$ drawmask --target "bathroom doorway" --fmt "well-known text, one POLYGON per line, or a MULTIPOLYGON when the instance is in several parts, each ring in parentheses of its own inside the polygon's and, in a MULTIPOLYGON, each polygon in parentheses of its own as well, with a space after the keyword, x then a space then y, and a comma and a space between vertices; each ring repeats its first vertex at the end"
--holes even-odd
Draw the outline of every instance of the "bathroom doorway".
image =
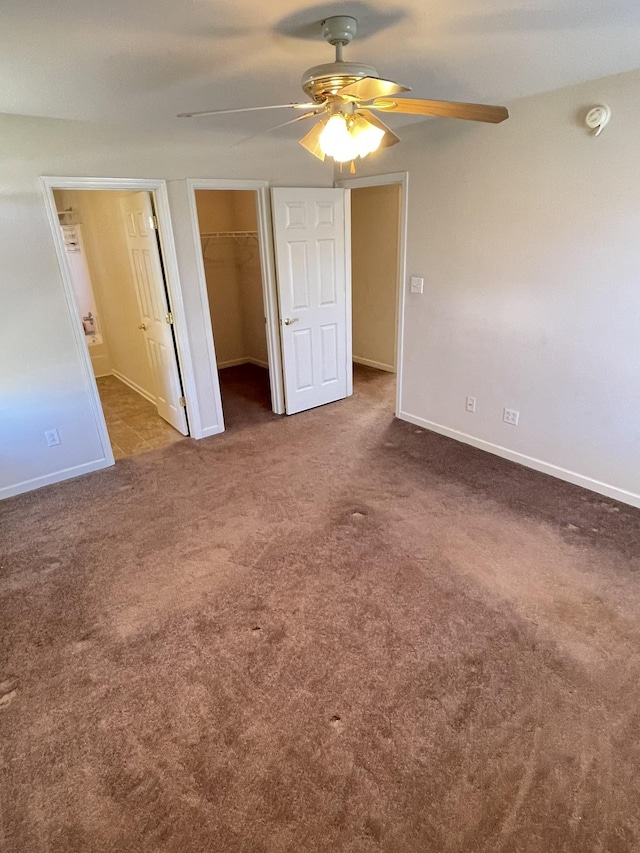
POLYGON ((120 459, 170 445, 189 434, 173 329, 173 320, 158 237, 153 195, 150 191, 60 189, 53 192, 77 307, 114 459, 120 459))

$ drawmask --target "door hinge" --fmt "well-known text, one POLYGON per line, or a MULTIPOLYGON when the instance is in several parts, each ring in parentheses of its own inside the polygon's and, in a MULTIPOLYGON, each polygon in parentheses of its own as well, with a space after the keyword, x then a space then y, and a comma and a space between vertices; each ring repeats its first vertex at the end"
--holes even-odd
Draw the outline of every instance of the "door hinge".
POLYGON ((172 312, 168 312, 165 317, 167 325, 168 324, 173 324, 174 320, 172 312))
POLYGON ((186 400, 185 396, 181 396, 179 399, 179 405, 186 408, 186 400))
POLYGON ((150 215, 149 218, 149 224, 151 228, 157 231, 158 229, 158 221, 156 215, 150 215))

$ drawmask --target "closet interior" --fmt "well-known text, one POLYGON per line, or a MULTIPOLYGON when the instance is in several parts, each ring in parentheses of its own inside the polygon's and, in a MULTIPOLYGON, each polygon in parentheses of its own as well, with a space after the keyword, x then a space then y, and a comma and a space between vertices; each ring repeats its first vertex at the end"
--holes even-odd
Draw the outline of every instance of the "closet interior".
POLYGON ((256 193, 252 190, 206 190, 195 191, 201 245, 226 428, 233 428, 271 413, 268 353, 258 226, 256 193))

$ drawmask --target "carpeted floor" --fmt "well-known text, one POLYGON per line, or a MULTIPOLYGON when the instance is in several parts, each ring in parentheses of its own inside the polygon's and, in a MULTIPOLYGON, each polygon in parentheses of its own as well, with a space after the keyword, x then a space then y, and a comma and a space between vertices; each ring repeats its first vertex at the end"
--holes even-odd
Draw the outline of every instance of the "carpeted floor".
POLYGON ((244 364, 219 370, 219 375, 225 427, 227 431, 251 428, 281 418, 273 413, 272 409, 268 370, 252 364, 244 364))
POLYGON ((118 462, 115 468, 3 502, 1 562, 0 847, 4 853, 307 853, 448 853, 636 853, 640 848, 640 512, 392 419, 388 376, 362 369, 354 398, 289 418, 270 417, 199 443, 190 440, 118 462))

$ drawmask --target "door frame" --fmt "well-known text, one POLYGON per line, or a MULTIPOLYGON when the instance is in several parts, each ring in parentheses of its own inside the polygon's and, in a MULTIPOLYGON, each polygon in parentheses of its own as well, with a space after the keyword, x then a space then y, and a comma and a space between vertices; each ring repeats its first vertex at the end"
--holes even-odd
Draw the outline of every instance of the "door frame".
POLYGON ((41 176, 40 183, 62 279, 64 292, 72 322, 72 329, 96 426, 102 446, 105 462, 104 467, 115 464, 96 379, 93 372, 89 350, 84 339, 70 268, 58 219, 54 190, 99 190, 146 191, 151 193, 158 222, 158 233, 170 311, 174 317, 174 335, 178 365, 184 394, 190 435, 198 435, 200 428, 197 392, 194 380, 193 364, 177 262, 167 191, 166 181, 149 179, 41 176))
POLYGON ((337 180, 334 185, 348 189, 354 189, 386 185, 401 185, 401 195, 399 215, 398 252, 398 261, 396 287, 397 308, 396 327, 396 390, 395 413, 397 417, 402 410, 402 399, 404 348, 404 320, 406 297, 406 266, 407 244, 408 200, 408 172, 398 172, 385 174, 337 180))
MULTIPOLYGON (((256 195, 258 236, 262 282, 263 300, 266 322, 266 329, 272 411, 277 414, 284 414, 284 385, 273 242, 269 182, 260 180, 242 180, 200 179, 188 178, 186 182, 194 245, 196 249, 198 285, 203 306, 209 311, 209 302, 195 195, 196 190, 211 190, 254 191, 256 195)), ((219 390, 218 369, 212 325, 206 322, 206 342, 211 373, 218 385, 218 398, 219 390)))

